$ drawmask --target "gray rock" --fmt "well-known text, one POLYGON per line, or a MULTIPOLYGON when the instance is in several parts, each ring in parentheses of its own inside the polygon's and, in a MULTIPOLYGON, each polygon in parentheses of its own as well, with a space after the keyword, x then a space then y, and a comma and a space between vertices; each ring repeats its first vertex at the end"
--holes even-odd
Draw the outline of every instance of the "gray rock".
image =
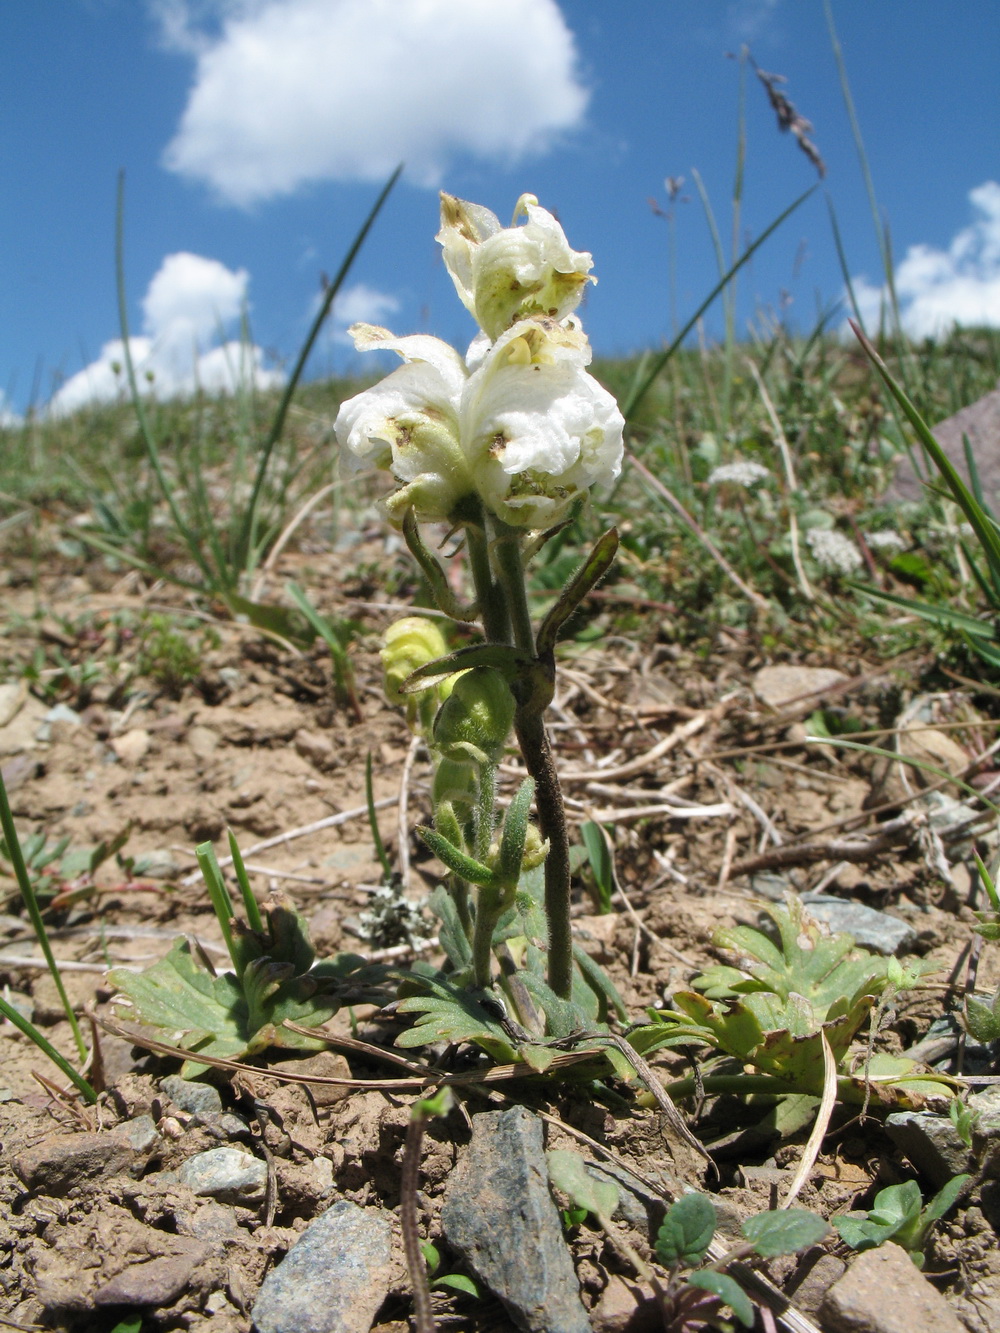
POLYGON ((755 675, 753 681, 753 691, 761 701, 776 709, 792 703, 819 702, 820 697, 849 679, 844 673, 832 668, 816 668, 786 664, 764 666, 755 675))
POLYGON ((652 1224, 661 1222, 665 1209, 663 1198, 649 1192, 627 1171, 610 1162, 593 1161, 587 1163, 586 1171, 599 1182, 612 1181, 619 1189, 619 1201, 611 1217, 622 1219, 642 1233, 648 1233, 652 1224))
POLYGON ((528 1333, 589 1333, 590 1325, 580 1298, 578 1281, 563 1235, 558 1211, 550 1192, 544 1150, 542 1122, 525 1108, 515 1106, 504 1112, 486 1112, 474 1116, 472 1141, 450 1180, 441 1219, 449 1243, 503 1303, 514 1322, 528 1333))
MULTIPOLYGON (((964 480, 968 477, 963 440, 963 436, 968 436, 986 501, 995 510, 1000 504, 1000 389, 992 391, 934 427, 934 435, 964 480)), ((901 454, 895 476, 885 498, 912 502, 926 498, 927 490, 916 474, 908 457, 901 454)), ((937 471, 932 466, 929 479, 939 481, 937 471)))
POLYGON ((828 895, 807 893, 801 898, 812 916, 830 926, 833 933, 849 933, 860 946, 884 955, 892 955, 911 949, 917 940, 917 933, 911 926, 897 918, 860 904, 828 895))
POLYGON ((267 1168, 265 1162, 240 1149, 228 1147, 220 1147, 198 1153, 186 1160, 176 1174, 177 1180, 192 1189, 195 1194, 214 1198, 222 1202, 245 1205, 258 1203, 264 1198, 267 1182, 267 1168))
POLYGON ((70 1189, 84 1182, 107 1178, 128 1171, 135 1161, 136 1155, 125 1140, 109 1133, 69 1133, 51 1135, 12 1158, 13 1171, 27 1188, 56 1197, 66 1194, 70 1189))
POLYGON ((123 1138, 134 1151, 140 1153, 150 1153, 161 1141, 160 1136, 150 1115, 142 1114, 124 1122, 115 1129, 116 1136, 123 1138))
POLYGON ((894 1144, 904 1152, 912 1164, 926 1176, 937 1189, 953 1177, 973 1169, 973 1160, 970 1150, 962 1141, 949 1117, 924 1112, 903 1111, 889 1115, 885 1123, 886 1131, 894 1144))
POLYGON ((168 849, 154 849, 139 855, 136 859, 135 870, 136 875, 143 878, 170 880, 180 875, 185 868, 173 853, 168 849))
POLYGON ((282 1261, 265 1278, 251 1313, 257 1333, 367 1333, 389 1290, 392 1269, 390 1216, 381 1209, 362 1208, 348 1200, 340 1200, 307 1227, 282 1261))
POLYGON ((919 1271, 903 1248, 889 1242, 854 1259, 844 1276, 834 1283, 824 1297, 819 1310, 820 1322, 827 1333, 964 1333, 963 1326, 944 1298, 919 1271))
POLYGON ((189 1114, 209 1114, 222 1112, 222 1100, 218 1089, 208 1083, 186 1080, 174 1074, 162 1080, 161 1087, 177 1108, 189 1114))
POLYGON ((170 1305, 184 1292, 194 1271, 210 1252, 207 1245, 193 1245, 186 1251, 133 1264, 96 1290, 93 1298, 95 1306, 147 1306, 158 1307, 170 1305))
POLYGON ((174 1221, 179 1235, 192 1237, 205 1241, 216 1242, 236 1239, 243 1235, 234 1209, 210 1199, 202 1199, 192 1207, 176 1206, 173 1211, 174 1221))

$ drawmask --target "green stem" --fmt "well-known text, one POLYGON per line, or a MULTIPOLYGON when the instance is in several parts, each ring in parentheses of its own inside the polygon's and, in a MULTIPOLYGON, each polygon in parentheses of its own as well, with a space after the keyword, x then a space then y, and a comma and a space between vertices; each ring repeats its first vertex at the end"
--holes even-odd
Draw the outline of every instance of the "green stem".
POLYGON ((493 546, 494 555, 512 624, 515 647, 532 657, 535 653, 535 640, 528 603, 521 543, 521 535, 517 530, 498 524, 498 534, 493 546))
POLYGON ((85 1061, 87 1052, 81 1031, 63 983, 59 969, 51 948, 33 884, 27 869, 13 819, 2 774, 0 774, 0 824, 7 849, 7 853, 41 951, 51 974, 73 1034, 74 1040, 81 1062, 85 1061))
POLYGON ((490 763, 483 763, 479 770, 479 794, 476 817, 474 855, 482 864, 486 864, 493 836, 496 795, 496 766, 490 763))
POLYGON ((453 874, 449 881, 449 893, 455 905, 459 920, 466 937, 471 943, 473 936, 473 921, 469 903, 469 888, 467 882, 457 875, 453 874))
POLYGON ((511 640, 508 613, 502 590, 494 580, 485 530, 481 523, 468 522, 466 526, 466 538, 472 574, 487 640, 492 643, 509 644, 511 640))
POLYGON ((485 888, 480 888, 477 898, 475 920, 472 943, 474 984, 481 989, 489 989, 492 982, 492 955, 493 933, 501 912, 496 905, 497 893, 485 888))

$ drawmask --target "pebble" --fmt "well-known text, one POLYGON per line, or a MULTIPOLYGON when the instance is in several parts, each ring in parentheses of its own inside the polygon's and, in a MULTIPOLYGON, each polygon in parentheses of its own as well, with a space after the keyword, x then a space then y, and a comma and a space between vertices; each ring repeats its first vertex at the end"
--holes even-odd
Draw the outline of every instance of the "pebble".
POLYGON ((812 702, 819 704, 819 696, 848 679, 844 673, 831 668, 817 668, 783 664, 762 667, 755 675, 753 681, 753 691, 762 702, 776 709, 800 700, 804 705, 812 701, 807 696, 817 696, 812 702))
POLYGON ((203 1199, 191 1207, 175 1206, 173 1210, 174 1223, 179 1235, 194 1237, 202 1241, 217 1242, 240 1238, 241 1230, 237 1216, 233 1208, 210 1199, 203 1199))
POLYGON ((125 1140, 112 1133, 68 1133, 51 1135, 15 1156, 12 1161, 13 1171, 28 1189, 56 1197, 66 1194, 71 1188, 84 1182, 107 1178, 128 1171, 135 1161, 136 1155, 125 1140))
POLYGON ((110 747, 119 760, 126 764, 137 764, 143 759, 149 750, 151 742, 151 736, 147 730, 140 728, 133 728, 110 741, 110 747))
POLYGON ((221 1095, 217 1088, 206 1082, 187 1080, 172 1074, 162 1080, 161 1087, 177 1108, 189 1114, 204 1114, 221 1113, 223 1108, 221 1095))
POLYGON ((192 1245, 188 1251, 133 1264, 96 1290, 93 1298, 95 1306, 145 1306, 158 1307, 170 1305, 185 1291, 195 1269, 210 1253, 208 1245, 192 1245))
POLYGON ((267 1167, 265 1162, 240 1149, 228 1147, 220 1147, 198 1153, 187 1159, 175 1174, 177 1180, 191 1188, 196 1195, 212 1197, 222 1202, 245 1205, 258 1203, 264 1198, 267 1182, 267 1167))
POLYGON ((819 1310, 820 1321, 826 1333, 950 1333, 965 1333, 964 1327, 941 1294, 916 1267, 902 1248, 890 1242, 856 1256, 846 1273, 826 1293, 819 1310))
POLYGON ((27 682, 23 681, 0 684, 0 729, 6 727, 13 719, 21 708, 28 694, 27 682))
POLYGON ((154 849, 140 855, 136 860, 135 872, 137 877, 168 880, 175 878, 181 874, 185 868, 169 849, 154 849))
POLYGON ((391 1254, 392 1225, 389 1214, 378 1208, 362 1208, 348 1200, 339 1200, 308 1226, 279 1264, 265 1278, 251 1313, 257 1333, 367 1333, 388 1293, 393 1273, 391 1254))
POLYGON ((581 1301, 577 1277, 563 1234, 559 1213, 549 1189, 542 1122, 526 1108, 516 1106, 501 1112, 484 1112, 474 1116, 471 1142, 450 1179, 441 1219, 448 1240, 482 1282, 501 1300, 514 1322, 527 1333, 589 1333, 590 1323, 581 1301))
POLYGON ((803 894, 802 901, 812 916, 828 925, 833 932, 850 934, 858 945, 884 955, 893 955, 911 950, 917 941, 917 932, 904 921, 861 904, 829 895, 803 894))
POLYGON ((912 1165, 925 1175, 937 1190, 955 1176, 972 1170, 974 1166, 971 1151, 962 1140, 949 1117, 924 1112, 902 1111, 888 1116, 885 1123, 886 1132, 894 1144, 904 1152, 912 1165))

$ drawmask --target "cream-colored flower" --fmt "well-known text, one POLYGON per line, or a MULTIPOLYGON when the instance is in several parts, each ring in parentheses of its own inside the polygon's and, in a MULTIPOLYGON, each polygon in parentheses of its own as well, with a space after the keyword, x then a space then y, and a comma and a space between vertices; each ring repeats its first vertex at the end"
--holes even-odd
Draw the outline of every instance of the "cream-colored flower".
POLYGON ((486 208, 441 193, 441 229, 437 237, 443 248, 444 260, 461 300, 492 341, 523 318, 537 316, 561 319, 576 308, 586 284, 597 280, 588 275, 593 263, 590 253, 571 250, 560 223, 530 193, 521 196, 515 209, 513 223, 524 215, 526 223, 503 229, 495 215, 486 208))
POLYGON ((621 471, 623 420, 613 397, 586 372, 591 347, 580 330, 549 319, 528 319, 505 331, 488 349, 477 339, 466 363, 445 343, 427 336, 396 338, 387 330, 363 324, 350 329, 358 349, 382 348, 396 351, 407 363, 380 383, 342 404, 335 427, 348 467, 371 465, 387 468, 402 485, 387 501, 387 511, 398 521, 411 505, 422 520, 450 519, 463 497, 477 494, 497 518, 516 527, 535 528, 558 523, 574 500, 594 485, 611 482, 621 471))

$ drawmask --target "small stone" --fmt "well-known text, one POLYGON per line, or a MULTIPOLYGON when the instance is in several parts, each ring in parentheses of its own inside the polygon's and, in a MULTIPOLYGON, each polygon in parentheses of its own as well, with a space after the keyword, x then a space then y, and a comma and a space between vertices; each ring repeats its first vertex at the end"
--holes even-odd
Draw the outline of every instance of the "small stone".
POLYGON ((336 766, 337 758, 331 739, 322 733, 301 729, 295 733, 293 741, 296 752, 303 758, 318 768, 325 769, 336 766))
POLYGON ((138 764, 145 756, 150 748, 151 738, 150 734, 147 730, 140 728, 134 728, 111 740, 110 745, 112 750, 120 761, 127 764, 138 764))
POLYGON ((786 1290, 793 1300, 796 1308, 811 1317, 816 1315, 827 1292, 833 1284, 843 1276, 847 1268, 846 1262, 834 1255, 817 1250, 807 1254, 786 1290))
POLYGON ((184 868, 174 855, 169 849, 155 849, 141 854, 136 858, 135 873, 137 877, 168 880, 174 879, 181 874, 184 868))
POLYGON ((39 740, 38 732, 43 723, 48 711, 44 705, 29 694, 6 724, 0 727, 0 756, 15 755, 36 748, 39 740))
POLYGON ((974 1165, 971 1151, 962 1140, 950 1118, 925 1112, 902 1111, 888 1116, 885 1123, 886 1132, 894 1144, 904 1152, 912 1165, 925 1175, 934 1187, 939 1189, 955 1176, 970 1171, 974 1165))
POLYGON ((161 1087, 177 1108, 189 1114, 222 1113, 222 1100, 218 1089, 208 1083, 184 1079, 175 1074, 162 1079, 161 1087))
POLYGON ((176 1178, 183 1184, 188 1185, 196 1195, 212 1197, 222 1202, 247 1205, 259 1203, 264 1197, 267 1183, 267 1168, 265 1162, 240 1149, 222 1147, 199 1152, 186 1160, 176 1173, 176 1178))
POLYGON ((63 1195, 76 1185, 110 1177, 128 1171, 135 1161, 135 1155, 126 1142, 112 1134, 84 1133, 69 1133, 52 1135, 12 1158, 13 1171, 28 1189, 56 1197, 63 1195))
POLYGON ((174 1223, 179 1235, 192 1237, 208 1242, 219 1242, 240 1238, 241 1230, 234 1208, 209 1199, 201 1199, 192 1207, 178 1206, 173 1208, 174 1223))
POLYGON ((868 907, 862 904, 828 895, 807 893, 802 896, 803 903, 814 918, 827 924, 833 932, 850 934, 858 945, 884 955, 893 955, 911 950, 917 939, 917 932, 905 922, 895 917, 868 907))
POLYGON ((965 1333, 963 1326, 944 1298, 916 1267, 905 1250, 890 1242, 865 1252, 855 1258, 845 1274, 826 1293, 819 1310, 820 1319, 827 1333, 919 1333, 965 1333))
POLYGON ((655 1333, 663 1327, 663 1319, 658 1305, 652 1295, 634 1283, 612 1273, 600 1299, 590 1312, 590 1326, 597 1333, 655 1333))
POLYGON ((0 684, 0 729, 6 727, 18 713, 28 695, 27 682, 23 681, 0 684))
POLYGON ((843 672, 830 668, 815 668, 784 664, 763 667, 755 675, 753 681, 753 691, 762 702, 776 709, 792 703, 818 703, 821 696, 849 679, 843 672))
POLYGON ((517 1325, 528 1333, 589 1333, 590 1324, 580 1298, 578 1280, 563 1235, 559 1214, 550 1192, 544 1149, 542 1122, 526 1108, 516 1106, 501 1112, 483 1112, 474 1117, 471 1143, 450 1179, 441 1219, 449 1243, 502 1302, 517 1325))
POLYGON ((307 1227, 282 1261, 265 1278, 251 1313, 257 1333, 367 1333, 388 1293, 392 1277, 391 1245, 392 1229, 390 1216, 381 1209, 362 1208, 348 1200, 340 1200, 307 1227))
POLYGON ((159 1144, 160 1138, 151 1115, 143 1114, 121 1123, 113 1132, 119 1137, 124 1139, 133 1151, 141 1153, 149 1153, 159 1144))
POLYGON ((221 740, 218 733, 212 729, 201 725, 195 725, 190 728, 186 737, 188 745, 197 758, 208 759, 217 749, 221 740))
POLYGON ((208 1246, 197 1245, 187 1252, 152 1259, 132 1265, 95 1291, 94 1302, 96 1306, 168 1306, 185 1291, 195 1269, 209 1253, 208 1246))
MULTIPOLYGON (((348 1062, 342 1054, 330 1051, 322 1051, 306 1058, 282 1063, 285 1068, 297 1074, 334 1079, 349 1080, 353 1077, 348 1062)), ((305 1085, 309 1096, 317 1109, 333 1106, 351 1095, 351 1088, 342 1083, 336 1084, 309 1083, 305 1085)))

